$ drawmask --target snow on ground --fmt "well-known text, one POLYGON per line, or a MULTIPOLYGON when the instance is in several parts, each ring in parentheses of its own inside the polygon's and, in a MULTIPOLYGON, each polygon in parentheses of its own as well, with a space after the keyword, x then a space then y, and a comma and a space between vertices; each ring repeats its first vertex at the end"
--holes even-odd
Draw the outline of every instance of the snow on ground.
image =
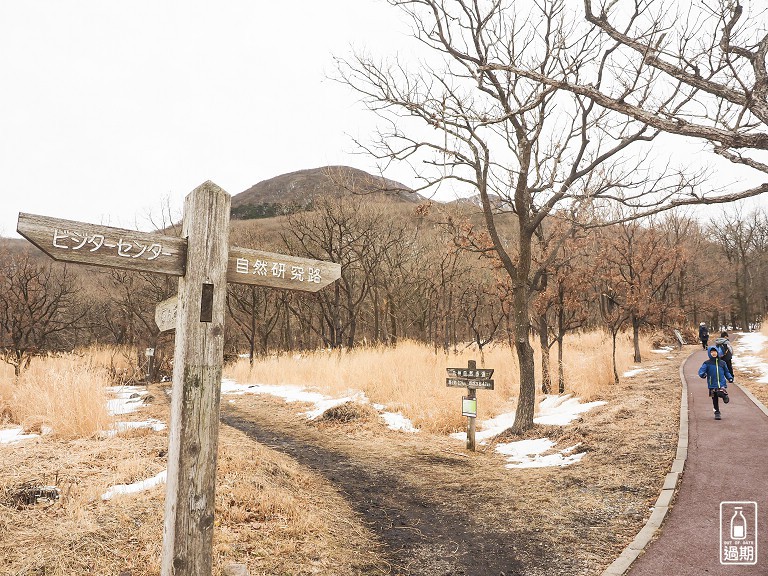
MULTIPOLYGON (((329 397, 317 392, 310 392, 299 386, 289 385, 239 384, 232 380, 224 378, 222 382, 221 394, 241 395, 246 394, 266 394, 282 398, 285 402, 303 402, 313 404, 314 408, 301 414, 306 416, 310 421, 320 417, 326 410, 351 401, 366 404, 370 402, 363 392, 356 392, 348 396, 337 398, 329 397)), ((375 404, 373 406, 384 420, 389 428, 406 432, 419 432, 407 418, 400 413, 393 413, 385 411, 385 406, 375 404)))
POLYGON ((104 437, 112 437, 122 432, 138 429, 150 429, 154 431, 161 431, 167 428, 166 424, 156 419, 151 419, 144 421, 132 421, 128 422, 124 421, 116 422, 110 430, 104 431, 100 434, 104 437))
POLYGON ((128 414, 136 411, 143 405, 143 401, 142 397, 147 394, 146 388, 135 386, 117 386, 107 388, 107 393, 114 395, 113 399, 108 400, 107 405, 108 410, 111 415, 119 415, 128 414))
MULTIPOLYGON (((559 466, 565 466, 579 461, 585 453, 571 454, 579 446, 573 446, 552 454, 543 455, 555 446, 554 442, 546 438, 498 444, 495 451, 507 456, 507 468, 525 468, 559 466)), ((565 425, 571 422, 581 414, 606 403, 602 401, 583 403, 571 394, 564 395, 547 395, 539 404, 538 416, 533 419, 536 424, 547 425, 565 425)), ((487 440, 499 434, 514 424, 515 413, 506 413, 478 424, 483 429, 475 434, 476 442, 482 444, 487 440)), ((451 434, 451 437, 466 442, 466 432, 451 434)))
POLYGON ((758 375, 756 381, 763 384, 768 384, 768 363, 762 357, 758 356, 766 346, 768 342, 768 337, 758 332, 752 332, 750 333, 737 333, 738 338, 734 344, 734 368, 745 369, 758 375))
POLYGON ((412 422, 401 413, 395 413, 382 411, 383 407, 382 405, 374 405, 374 407, 380 406, 382 407, 376 409, 380 411, 380 415, 390 429, 411 433, 417 433, 420 431, 413 426, 412 422))
POLYGON ((101 496, 102 500, 108 500, 117 495, 132 494, 147 490, 166 482, 167 475, 167 471, 165 470, 153 477, 148 479, 139 481, 131 484, 120 484, 111 487, 101 496))
POLYGON ((25 440, 39 437, 39 434, 23 434, 23 427, 15 427, 11 428, 0 430, 0 444, 14 444, 25 440))
MULTIPOLYGON (((144 396, 148 394, 147 390, 144 387, 134 386, 107 387, 107 393, 115 397, 108 400, 107 403, 108 412, 112 415, 123 415, 133 413, 140 409, 143 405, 144 396)), ((156 419, 150 419, 145 421, 118 421, 108 430, 100 432, 102 437, 111 437, 128 430, 145 428, 157 431, 165 430, 166 424, 156 419)))
POLYGON ((557 452, 547 455, 542 455, 553 448, 556 443, 547 438, 532 439, 498 445, 496 451, 506 456, 508 463, 505 467, 510 469, 517 468, 530 468, 551 467, 555 466, 562 467, 572 464, 581 460, 586 453, 572 453, 578 448, 578 444, 557 452))
MULTIPOLYGON (((576 419, 579 415, 605 403, 601 401, 586 403, 582 403, 570 393, 565 395, 548 395, 540 402, 538 414, 534 419, 534 423, 544 425, 565 425, 576 419)), ((513 425, 515 418, 514 412, 501 414, 495 418, 478 422, 478 426, 481 430, 475 433, 476 442, 481 443, 499 434, 513 425)), ((466 442, 466 432, 452 433, 450 437, 466 442)))
POLYGON ((622 376, 627 378, 636 376, 637 375, 644 372, 657 370, 657 368, 634 368, 636 369, 629 370, 625 372, 624 372, 622 376))

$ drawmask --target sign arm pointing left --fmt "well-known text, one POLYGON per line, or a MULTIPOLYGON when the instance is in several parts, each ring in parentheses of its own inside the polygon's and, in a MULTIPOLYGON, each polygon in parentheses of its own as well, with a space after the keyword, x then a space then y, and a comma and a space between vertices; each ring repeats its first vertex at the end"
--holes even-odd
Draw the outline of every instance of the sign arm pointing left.
MULTIPOLYGON (((188 243, 186 239, 23 213, 19 213, 17 232, 55 260, 180 276, 186 275, 188 243)), ((282 289, 315 292, 341 278, 341 266, 336 263, 230 246, 228 250, 226 282, 249 284, 282 289)))

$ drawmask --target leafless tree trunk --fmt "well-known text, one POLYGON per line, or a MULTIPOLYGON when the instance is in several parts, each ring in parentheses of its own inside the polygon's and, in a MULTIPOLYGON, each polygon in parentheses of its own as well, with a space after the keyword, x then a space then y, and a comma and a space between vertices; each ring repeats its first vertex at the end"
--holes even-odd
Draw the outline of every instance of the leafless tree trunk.
POLYGON ((0 258, 0 358, 14 367, 15 377, 19 377, 23 369, 28 367, 33 357, 54 350, 59 350, 67 346, 66 333, 77 329, 87 312, 87 306, 77 300, 78 288, 66 266, 49 263, 38 263, 25 254, 0 258))
MULTIPOLYGON (((635 143, 651 140, 659 133, 643 121, 606 119, 606 113, 587 98, 527 78, 514 70, 531 68, 548 77, 567 79, 573 64, 595 56, 589 40, 564 42, 572 28, 564 0, 543 0, 532 11, 516 5, 482 4, 468 0, 389 0, 411 17, 418 42, 446 61, 444 70, 430 63, 411 75, 399 61, 388 65, 361 54, 339 62, 339 78, 362 94, 368 106, 390 123, 381 130, 378 141, 363 148, 386 162, 394 160, 410 162, 425 191, 446 180, 474 189, 478 195, 484 224, 483 234, 468 232, 466 248, 489 256, 510 277, 512 329, 521 378, 514 432, 522 432, 532 427, 535 404, 534 355, 530 340, 530 305, 540 275, 547 270, 549 262, 534 262, 532 240, 540 226, 554 214, 573 220, 587 219, 595 206, 625 196, 644 199, 653 191, 655 195, 679 189, 679 179, 668 181, 663 174, 650 183, 645 170, 628 160, 624 152, 635 143), (498 219, 506 213, 515 218, 515 234, 509 239, 498 232, 498 219), (428 130, 416 128, 415 119, 428 130)), ((608 60, 597 57, 595 68, 600 72, 608 60)), ((552 245, 552 258, 568 234, 552 245)))

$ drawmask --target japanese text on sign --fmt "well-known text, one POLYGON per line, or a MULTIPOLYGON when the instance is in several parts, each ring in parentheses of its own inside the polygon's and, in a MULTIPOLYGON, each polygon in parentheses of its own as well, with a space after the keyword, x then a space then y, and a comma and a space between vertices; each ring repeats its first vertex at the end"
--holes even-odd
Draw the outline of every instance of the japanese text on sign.
POLYGON ((136 240, 127 240, 121 237, 116 240, 99 233, 92 234, 55 228, 53 232, 52 243, 53 248, 77 251, 97 252, 101 250, 116 250, 118 256, 129 258, 141 258, 151 261, 163 256, 172 256, 170 252, 165 252, 161 243, 143 243, 136 240))
POLYGON ((252 261, 246 258, 237 258, 235 271, 239 274, 252 274, 260 276, 271 276, 276 278, 287 279, 298 282, 317 283, 318 285, 322 281, 320 268, 298 265, 287 265, 281 262, 274 262, 269 260, 257 259, 252 261))
POLYGON ((478 369, 456 368, 447 368, 448 375, 458 378, 465 378, 488 379, 493 375, 494 369, 478 369))

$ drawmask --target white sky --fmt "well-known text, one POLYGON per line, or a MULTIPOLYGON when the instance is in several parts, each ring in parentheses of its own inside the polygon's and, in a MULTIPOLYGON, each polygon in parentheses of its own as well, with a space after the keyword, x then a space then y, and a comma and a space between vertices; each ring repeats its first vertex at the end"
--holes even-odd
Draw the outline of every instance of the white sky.
POLYGON ((368 134, 377 119, 360 105, 351 90, 325 77, 333 72, 332 55, 348 55, 352 45, 390 54, 406 41, 409 29, 396 10, 379 0, 181 1, 25 0, 0 4, 0 235, 14 236, 18 211, 89 222, 148 229, 144 214, 158 209, 164 196, 180 209, 184 195, 209 178, 233 195, 262 180, 296 170, 332 164, 346 164, 373 171, 376 164, 357 153, 349 135, 368 134))
MULTIPOLYGON (((375 172, 375 162, 356 152, 350 134, 367 141, 377 118, 363 107, 349 88, 326 78, 333 72, 332 55, 349 55, 352 45, 382 56, 409 50, 410 29, 398 11, 381 0, 284 0, 277 2, 246 0, 180 0, 113 2, 98 0, 26 0, 0 2, 0 235, 14 236, 19 211, 130 228, 151 229, 145 215, 158 212, 165 197, 179 212, 185 195, 209 178, 234 196, 259 181, 292 171, 332 164, 344 164, 375 172)), ((410 171, 403 167, 385 175, 411 186, 410 171)))

